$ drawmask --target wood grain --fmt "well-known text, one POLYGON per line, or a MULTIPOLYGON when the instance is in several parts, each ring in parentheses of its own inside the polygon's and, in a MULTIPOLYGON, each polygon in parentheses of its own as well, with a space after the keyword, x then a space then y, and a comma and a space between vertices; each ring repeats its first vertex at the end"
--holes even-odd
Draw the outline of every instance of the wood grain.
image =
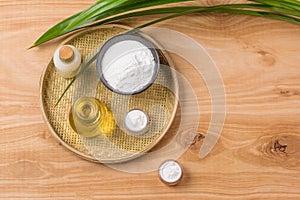
MULTIPOLYGON (((245 16, 221 14, 212 14, 193 16, 187 16, 161 23, 157 26, 177 30, 191 37, 203 45, 216 63, 223 79, 227 97, 227 116, 221 138, 212 152, 204 160, 199 160, 197 156, 202 140, 196 142, 178 161, 183 165, 185 175, 181 184, 175 187, 168 187, 160 182, 155 172, 147 174, 128 174, 115 171, 102 165, 91 163, 76 157, 58 144, 48 131, 43 122, 38 99, 39 79, 43 69, 47 64, 61 39, 56 40, 31 50, 26 50, 40 34, 48 28, 66 17, 91 5, 94 1, 90 0, 58 1, 45 0, 9 1, 0 0, 0 56, 1 69, 0 80, 0 157, 0 199, 55 199, 59 200, 74 199, 171 199, 214 199, 221 200, 244 199, 300 199, 300 81, 299 77, 300 49, 300 27, 289 23, 245 16)), ((210 119, 210 99, 205 85, 201 77, 197 77, 183 62, 180 71, 188 77, 198 94, 201 112, 201 118, 199 132, 205 135, 210 119)), ((130 25, 137 25, 150 18, 138 18, 121 22, 130 25)), ((213 4, 221 2, 239 2, 237 1, 199 1, 198 4, 213 4)))

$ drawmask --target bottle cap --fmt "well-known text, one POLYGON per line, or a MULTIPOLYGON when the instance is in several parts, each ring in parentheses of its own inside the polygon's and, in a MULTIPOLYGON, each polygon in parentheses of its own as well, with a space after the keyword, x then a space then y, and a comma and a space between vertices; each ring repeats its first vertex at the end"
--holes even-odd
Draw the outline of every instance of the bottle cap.
POLYGON ((148 126, 149 120, 148 116, 144 111, 137 109, 135 109, 128 112, 125 117, 124 122, 126 129, 132 133, 139 135, 139 134, 143 134, 146 130, 148 126))
POLYGON ((175 185, 179 183, 183 175, 183 172, 181 167, 179 163, 173 160, 166 160, 159 168, 159 177, 162 182, 170 186, 171 186, 175 185))
POLYGON ((69 61, 73 60, 74 56, 74 52, 72 48, 69 46, 67 45, 62 46, 59 50, 59 56, 61 60, 65 62, 69 62, 69 61))

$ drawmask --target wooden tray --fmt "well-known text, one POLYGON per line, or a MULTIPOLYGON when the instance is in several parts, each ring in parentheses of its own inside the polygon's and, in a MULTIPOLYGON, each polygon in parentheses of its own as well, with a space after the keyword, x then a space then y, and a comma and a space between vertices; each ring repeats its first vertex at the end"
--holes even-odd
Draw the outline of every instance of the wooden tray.
MULTIPOLYGON (((145 91, 139 94, 131 96, 129 105, 129 109, 139 108, 146 111, 150 117, 150 125, 151 137, 135 137, 125 133, 120 128, 116 128, 115 132, 110 136, 104 140, 100 136, 93 139, 85 139, 78 135, 71 127, 68 120, 69 113, 72 105, 72 100, 75 84, 71 87, 57 107, 54 107, 55 103, 70 81, 61 77, 56 71, 52 59, 41 76, 40 87, 40 99, 42 112, 46 123, 53 136, 65 147, 78 156, 90 161, 102 163, 113 163, 126 161, 137 157, 148 151, 158 143, 166 133, 170 127, 174 118, 178 104, 177 98, 178 90, 178 85, 176 77, 173 71, 169 68, 161 68, 157 79, 153 85, 145 91), (165 83, 171 90, 160 84, 165 83), (109 139, 110 144, 106 144, 109 139), (161 129, 157 130, 158 125, 161 129), (158 105, 159 108, 153 108, 158 105)), ((106 25, 93 28, 78 33, 64 41, 61 45, 66 44, 70 44, 76 46, 81 53, 83 58, 89 54, 93 50, 113 36, 129 30, 130 27, 119 25, 106 25)), ((106 104, 110 108, 111 95, 117 95, 109 90, 99 81, 96 93, 96 97, 106 104)), ((173 66, 165 52, 159 51, 161 63, 171 66, 173 66)), ((159 48, 159 44, 155 45, 159 48)))

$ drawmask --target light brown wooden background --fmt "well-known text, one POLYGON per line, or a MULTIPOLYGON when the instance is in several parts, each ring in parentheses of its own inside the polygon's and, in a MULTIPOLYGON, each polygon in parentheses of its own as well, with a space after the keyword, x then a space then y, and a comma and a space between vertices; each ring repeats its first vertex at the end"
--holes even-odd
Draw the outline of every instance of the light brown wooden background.
MULTIPOLYGON (((221 138, 212 152, 202 161, 197 156, 201 141, 192 146, 178 161, 184 166, 185 177, 179 186, 169 188, 159 181, 156 172, 136 175, 118 172, 101 165, 88 162, 77 157, 58 144, 48 131, 43 121, 39 105, 39 79, 43 69, 47 64, 61 39, 55 41, 31 50, 26 50, 46 29, 68 16, 85 8, 92 4, 94 0, 42 0, 10 1, 0 0, 0 64, 1 68, 0 77, 0 199, 116 199, 217 199, 222 200, 245 199, 300 199, 300 27, 289 23, 252 17, 222 14, 214 14, 182 17, 162 23, 156 26, 170 28, 186 34, 202 44, 207 50, 217 65, 225 84, 227 99, 227 118, 221 138), (282 152, 273 147, 277 140, 282 145, 287 145, 286 151, 282 152)), ((209 98, 206 93, 205 86, 200 78, 194 77, 190 71, 184 72, 190 77, 199 96, 200 106, 203 112, 201 119, 200 132, 204 134, 209 123, 209 98)), ((124 22, 124 24, 133 25, 141 24, 145 18, 140 18, 124 22)), ((199 0, 198 2, 206 5, 221 2, 238 2, 229 0, 219 1, 199 0)), ((185 71, 182 65, 181 71, 185 71)))

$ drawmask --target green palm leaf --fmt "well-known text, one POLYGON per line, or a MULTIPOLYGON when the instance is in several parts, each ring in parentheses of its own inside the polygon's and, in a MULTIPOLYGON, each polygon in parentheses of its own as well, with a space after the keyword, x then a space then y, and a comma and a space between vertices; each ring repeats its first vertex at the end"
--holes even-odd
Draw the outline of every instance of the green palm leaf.
POLYGON ((209 12, 219 12, 250 15, 282 20, 298 24, 300 13, 300 2, 297 0, 250 0, 248 4, 226 4, 217 6, 203 7, 199 6, 194 10, 193 6, 189 7, 177 6, 165 8, 151 8, 154 6, 161 6, 167 4, 172 4, 180 2, 191 1, 189 0, 112 0, 100 0, 87 9, 72 16, 62 21, 48 30, 32 45, 32 48, 50 40, 68 33, 88 26, 92 26, 111 22, 122 19, 140 16, 158 14, 168 14, 172 13, 176 16, 180 16, 185 14, 209 12))
MULTIPOLYGON (((191 0, 110 0, 99 0, 90 7, 83 11, 69 17, 55 25, 47 31, 39 38, 35 42, 31 47, 34 47, 58 37, 76 30, 88 27, 114 22, 119 20, 141 16, 160 14, 163 14, 164 16, 154 20, 135 28, 131 31, 137 31, 142 28, 148 26, 173 18, 188 14, 216 12, 248 15, 274 19, 281 20, 297 24, 300 24, 300 1, 296 0, 249 0, 249 3, 245 4, 224 4, 213 6, 178 6, 154 8, 156 6, 162 6, 168 4, 175 4, 180 2, 193 1, 191 0)), ((66 92, 75 81, 90 64, 96 59, 96 54, 83 66, 80 71, 69 84, 57 102, 56 105, 58 104, 66 92)))
POLYGON ((68 18, 60 22, 56 25, 51 28, 42 35, 31 47, 31 48, 39 45, 55 38, 84 27, 86 25, 96 21, 102 19, 130 11, 154 6, 174 3, 190 1, 192 0, 188 0, 140 0, 100 0, 87 9, 68 18))

